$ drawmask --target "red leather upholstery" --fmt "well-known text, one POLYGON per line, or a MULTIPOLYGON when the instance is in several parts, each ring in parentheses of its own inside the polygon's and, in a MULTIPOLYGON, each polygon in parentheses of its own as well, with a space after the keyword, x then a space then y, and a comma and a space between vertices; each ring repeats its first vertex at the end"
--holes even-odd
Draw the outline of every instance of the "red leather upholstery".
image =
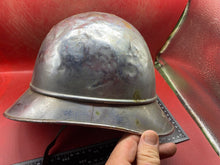
POLYGON ((220 58, 220 0, 192 0, 189 6, 189 10, 184 22, 177 33, 171 41, 169 46, 161 56, 160 60, 165 61, 166 65, 170 67, 166 71, 170 79, 184 99, 189 110, 189 111, 196 120, 216 149, 219 155, 220 153, 220 119, 220 64, 219 66, 220 58))
MULTIPOLYGON (((186 0, 173 0, 161 1, 139 0, 127 1, 129 0, 100 0, 92 1, 88 0, 80 1, 76 0, 62 1, 63 0, 49 1, 35 0, 30 3, 28 0, 22 0, 18 1, 12 0, 4 0, 0 2, 1 7, 0 14, 0 111, 0 128, 1 132, 0 141, 0 164, 6 165, 31 159, 41 157, 46 147, 55 136, 60 127, 59 125, 30 123, 25 123, 8 120, 3 116, 3 112, 28 88, 31 77, 35 59, 41 42, 51 27, 64 18, 77 13, 94 10, 113 13, 125 19, 134 25, 141 32, 148 44, 153 58, 154 58, 167 39, 172 30, 175 26, 187 2, 186 0)), ((220 160, 196 124, 186 111, 175 95, 164 80, 156 70, 157 93, 162 100, 189 136, 190 140, 186 142, 178 144, 178 150, 175 156, 168 159, 162 160, 162 164, 219 164, 220 160)), ((90 144, 120 136, 121 132, 99 129, 70 126, 59 139, 56 146, 52 151, 53 153, 63 151, 77 147, 90 144)))

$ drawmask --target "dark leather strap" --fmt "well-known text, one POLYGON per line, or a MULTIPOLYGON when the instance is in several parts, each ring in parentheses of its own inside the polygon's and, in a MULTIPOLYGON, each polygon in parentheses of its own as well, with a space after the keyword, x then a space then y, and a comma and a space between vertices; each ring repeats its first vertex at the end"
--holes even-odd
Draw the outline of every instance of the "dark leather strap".
POLYGON ((43 164, 41 165, 50 165, 50 157, 49 152, 51 148, 55 145, 56 141, 60 135, 67 126, 65 125, 63 126, 62 126, 54 139, 47 147, 44 153, 43 162, 43 164))

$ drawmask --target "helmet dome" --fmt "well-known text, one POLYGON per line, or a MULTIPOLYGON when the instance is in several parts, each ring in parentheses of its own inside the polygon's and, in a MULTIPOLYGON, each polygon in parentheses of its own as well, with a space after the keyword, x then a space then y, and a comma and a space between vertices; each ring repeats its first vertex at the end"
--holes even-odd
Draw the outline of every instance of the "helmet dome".
POLYGON ((155 80, 153 64, 148 47, 140 33, 130 24, 115 15, 93 12, 73 16, 62 21, 52 28, 42 44, 36 61, 31 87, 34 91, 51 96, 72 99, 77 99, 85 101, 89 101, 115 103, 145 103, 154 101, 156 99, 155 88, 155 80))

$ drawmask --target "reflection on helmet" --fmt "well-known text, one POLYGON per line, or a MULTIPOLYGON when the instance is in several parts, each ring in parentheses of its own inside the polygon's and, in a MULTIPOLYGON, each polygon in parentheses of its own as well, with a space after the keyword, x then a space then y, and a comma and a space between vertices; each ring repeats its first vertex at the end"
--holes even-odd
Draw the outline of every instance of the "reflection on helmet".
POLYGON ((93 12, 89 12, 70 17, 59 23, 51 29, 41 46, 36 62, 30 87, 24 94, 10 109, 5 112, 5 116, 11 119, 22 121, 58 123, 64 123, 95 126, 108 128, 126 131, 134 133, 141 133, 148 129, 152 129, 156 131, 161 135, 168 134, 174 129, 162 112, 156 101, 154 68, 149 49, 140 33, 131 25, 122 19, 114 15, 105 13, 93 12))
POLYGON ((118 17, 109 14, 99 13, 85 13, 68 18, 54 27, 47 36, 40 50, 36 64, 32 82, 32 89, 41 93, 49 95, 85 100, 94 101, 103 101, 111 103, 122 103, 150 102, 155 100, 155 82, 153 65, 148 48, 142 37, 135 28, 118 17))

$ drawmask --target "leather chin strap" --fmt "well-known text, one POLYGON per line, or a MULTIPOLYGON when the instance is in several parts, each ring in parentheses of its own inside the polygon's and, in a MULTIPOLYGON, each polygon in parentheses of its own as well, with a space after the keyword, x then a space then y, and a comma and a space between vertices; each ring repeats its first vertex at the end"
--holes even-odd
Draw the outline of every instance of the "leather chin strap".
POLYGON ((67 126, 65 125, 63 126, 62 126, 54 139, 47 147, 44 153, 43 162, 43 164, 41 165, 50 165, 50 157, 49 152, 54 145, 55 145, 56 141, 60 135, 67 126))

